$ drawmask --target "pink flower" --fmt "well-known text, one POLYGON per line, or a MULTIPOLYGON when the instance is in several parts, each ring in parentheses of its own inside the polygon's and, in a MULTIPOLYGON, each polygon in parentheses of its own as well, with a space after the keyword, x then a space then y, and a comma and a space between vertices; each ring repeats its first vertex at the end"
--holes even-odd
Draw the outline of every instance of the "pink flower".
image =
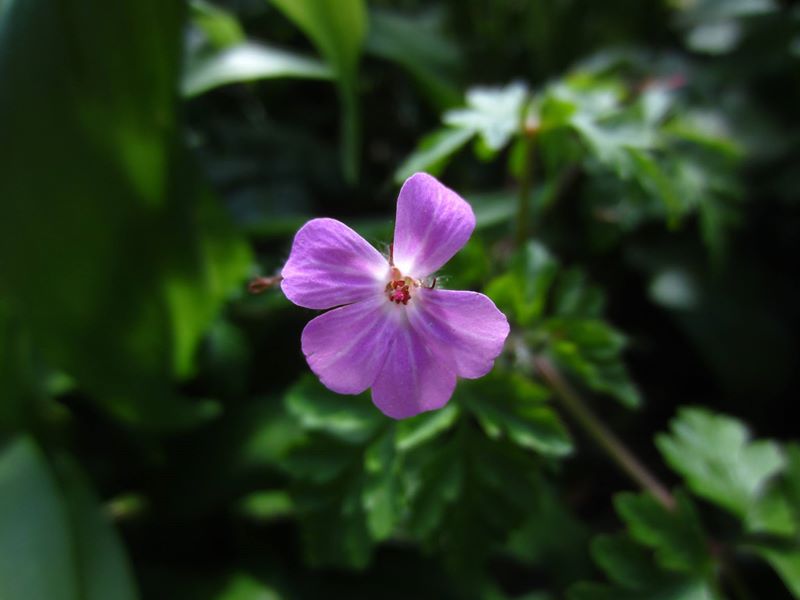
POLYGON ((289 259, 281 272, 283 293, 296 305, 314 309, 331 309, 308 323, 301 336, 302 350, 310 367, 326 387, 340 394, 358 394, 371 387, 373 403, 385 414, 398 420, 443 407, 453 394, 457 376, 474 379, 490 372, 510 330, 507 319, 487 296, 476 292, 437 289, 431 276, 465 245, 475 226, 475 217, 469 204, 430 175, 418 172, 405 182, 398 197, 393 249, 387 259, 348 226, 336 220, 326 218, 310 220, 296 234, 289 259))

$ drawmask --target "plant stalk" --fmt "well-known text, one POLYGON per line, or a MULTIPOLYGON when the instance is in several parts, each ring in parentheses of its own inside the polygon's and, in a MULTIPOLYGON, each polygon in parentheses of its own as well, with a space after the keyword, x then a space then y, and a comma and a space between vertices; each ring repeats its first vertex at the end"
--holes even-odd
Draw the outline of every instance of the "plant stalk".
POLYGON ((604 450, 618 467, 640 487, 651 494, 665 509, 672 511, 675 506, 675 500, 669 491, 636 457, 612 431, 593 413, 552 362, 546 357, 538 356, 533 358, 534 366, 553 390, 563 406, 600 448, 604 450))
MULTIPOLYGON (((523 109, 521 117, 521 131, 523 147, 522 168, 520 173, 517 218, 516 244, 518 247, 524 244, 530 233, 529 229, 530 221, 530 197, 535 175, 535 156, 536 128, 527 122, 527 110, 523 109)), ((527 108, 528 102, 523 104, 527 108)))

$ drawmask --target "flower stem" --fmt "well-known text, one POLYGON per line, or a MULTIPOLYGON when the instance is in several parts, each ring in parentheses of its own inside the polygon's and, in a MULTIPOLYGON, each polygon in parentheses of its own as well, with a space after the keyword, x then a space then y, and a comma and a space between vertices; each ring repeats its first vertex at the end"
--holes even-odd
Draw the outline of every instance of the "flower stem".
POLYGON ((609 456, 621 470, 643 489, 647 491, 663 506, 668 510, 673 510, 676 501, 667 489, 636 457, 622 442, 588 407, 551 361, 542 355, 533 358, 534 366, 552 389, 563 406, 586 432, 609 456))
MULTIPOLYGON (((529 234, 530 214, 530 196, 534 180, 536 127, 528 123, 527 110, 523 110, 521 117, 522 150, 523 154, 519 185, 517 217, 516 245, 520 246, 525 242, 529 234)), ((528 106, 527 102, 523 105, 528 106)))

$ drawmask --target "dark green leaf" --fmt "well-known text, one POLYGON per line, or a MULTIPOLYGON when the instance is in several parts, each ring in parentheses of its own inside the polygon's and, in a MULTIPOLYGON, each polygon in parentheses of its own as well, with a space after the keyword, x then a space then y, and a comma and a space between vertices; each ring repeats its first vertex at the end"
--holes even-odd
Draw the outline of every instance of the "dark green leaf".
POLYGON ((572 450, 571 440, 563 424, 558 416, 550 407, 543 403, 550 395, 550 391, 518 374, 496 372, 477 381, 462 382, 457 395, 476 416, 488 435, 493 438, 505 437, 522 447, 544 454, 559 456, 569 454, 572 450))
POLYGON ((286 406, 290 413, 296 417, 305 430, 321 431, 349 443, 359 444, 364 442, 375 434, 381 427, 386 425, 386 419, 374 406, 366 395, 352 396, 337 394, 327 389, 312 375, 307 375, 291 388, 286 395, 286 406))
POLYGON ((622 493, 615 496, 615 508, 626 523, 631 536, 636 541, 655 550, 658 563, 665 569, 701 575, 707 575, 710 571, 712 564, 704 534, 694 508, 688 498, 680 493, 676 497, 677 504, 674 510, 668 510, 656 501, 652 496, 644 494, 622 493))

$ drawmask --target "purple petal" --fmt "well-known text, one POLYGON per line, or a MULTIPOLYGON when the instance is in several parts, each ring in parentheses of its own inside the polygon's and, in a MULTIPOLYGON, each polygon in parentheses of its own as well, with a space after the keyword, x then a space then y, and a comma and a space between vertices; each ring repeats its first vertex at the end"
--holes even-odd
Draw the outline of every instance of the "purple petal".
POLYGON ((466 243, 475 227, 475 217, 470 205, 454 192, 443 185, 433 177, 424 173, 417 173, 405 181, 398 198, 393 253, 395 265, 405 274, 418 278, 423 278, 439 269, 466 243))
POLYGON ((395 319, 395 329, 385 362, 373 386, 372 393, 372 401, 384 414, 395 419, 404 419, 426 411, 438 409, 444 406, 452 395, 456 382, 456 374, 445 364, 438 360, 436 356, 407 323, 404 315, 400 315, 400 319, 395 319))
POLYGON ((359 394, 372 385, 385 361, 392 337, 393 319, 386 312, 394 308, 383 298, 375 300, 367 300, 334 309, 319 316, 308 323, 302 332, 301 345, 309 366, 325 386, 339 394, 359 394))
POLYGON ((419 337, 423 339, 441 361, 449 365, 459 376, 472 379, 482 377, 492 369, 494 361, 501 352, 509 332, 509 324, 504 314, 498 310, 490 298, 477 292, 420 288, 416 294, 414 306, 408 311, 410 323, 419 337))
POLYGON ((281 288, 288 299, 299 306, 315 309, 324 309, 354 302, 382 293, 389 267, 386 259, 357 233, 342 223, 333 219, 323 218, 309 221, 296 233, 290 256, 281 273, 282 277, 281 288))

